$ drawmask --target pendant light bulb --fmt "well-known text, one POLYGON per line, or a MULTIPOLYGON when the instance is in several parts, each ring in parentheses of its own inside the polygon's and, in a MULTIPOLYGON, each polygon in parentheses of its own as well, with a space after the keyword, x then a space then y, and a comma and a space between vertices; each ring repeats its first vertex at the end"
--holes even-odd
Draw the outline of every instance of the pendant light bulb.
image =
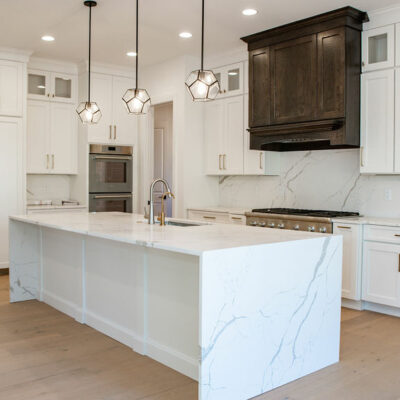
POLYGON ((151 100, 147 90, 138 88, 138 61, 139 57, 138 44, 139 22, 139 15, 138 0, 136 0, 136 58, 136 87, 133 89, 128 89, 125 93, 122 98, 126 106, 128 113, 138 115, 143 115, 147 113, 149 109, 151 104, 151 100))
POLYGON ((76 111, 80 119, 83 124, 94 124, 98 123, 101 118, 102 114, 96 102, 92 102, 90 97, 91 81, 91 9, 97 5, 97 2, 92 0, 87 0, 83 2, 85 6, 89 7, 89 46, 88 69, 88 100, 79 104, 76 111))
POLYGON ((188 90, 192 97, 192 101, 210 101, 215 99, 220 91, 220 84, 212 70, 204 70, 204 0, 202 0, 202 27, 201 50, 201 68, 197 70, 191 72, 185 83, 188 90))

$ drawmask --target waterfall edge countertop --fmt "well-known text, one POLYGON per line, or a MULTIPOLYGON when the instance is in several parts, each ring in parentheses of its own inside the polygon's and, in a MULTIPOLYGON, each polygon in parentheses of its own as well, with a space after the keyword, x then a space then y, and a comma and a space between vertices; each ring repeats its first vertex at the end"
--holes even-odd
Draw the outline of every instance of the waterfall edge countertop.
MULTIPOLYGON (((202 223, 198 226, 191 226, 185 227, 168 225, 164 226, 147 224, 142 215, 116 212, 98 213, 63 213, 44 213, 29 215, 10 216, 10 219, 41 226, 106 239, 192 255, 200 255, 204 252, 208 251, 294 241, 319 238, 327 235, 298 231, 282 230, 223 224, 214 224, 202 223)), ((172 219, 174 221, 190 222, 188 220, 172 219)))

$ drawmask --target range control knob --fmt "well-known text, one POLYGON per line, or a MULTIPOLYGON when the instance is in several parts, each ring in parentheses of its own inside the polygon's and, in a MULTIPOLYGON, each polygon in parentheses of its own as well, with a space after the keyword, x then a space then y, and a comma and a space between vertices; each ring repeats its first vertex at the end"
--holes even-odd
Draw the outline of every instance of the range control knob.
POLYGON ((284 229, 285 225, 283 223, 279 223, 281 224, 278 224, 278 228, 280 229, 284 229))
POLYGON ((326 227, 322 227, 318 230, 322 233, 326 233, 327 232, 327 228, 326 227))
POLYGON ((265 227, 266 225, 266 223, 265 222, 262 222, 258 223, 258 226, 261 227, 265 227))
POLYGON ((252 221, 248 224, 251 226, 257 226, 257 222, 256 221, 252 221))
POLYGON ((295 230, 299 230, 300 228, 299 224, 297 224, 293 226, 294 231, 295 230))
POLYGON ((268 227, 270 228, 274 228, 275 227, 275 223, 268 223, 268 227))
POLYGON ((308 231, 311 232, 315 232, 315 227, 313 226, 308 226, 308 231))

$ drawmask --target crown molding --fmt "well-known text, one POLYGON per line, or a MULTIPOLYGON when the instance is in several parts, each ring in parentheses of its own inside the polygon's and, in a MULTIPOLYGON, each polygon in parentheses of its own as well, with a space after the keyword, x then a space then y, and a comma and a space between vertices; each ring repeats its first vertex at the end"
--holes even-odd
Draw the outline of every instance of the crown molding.
POLYGON ((78 66, 77 64, 66 61, 49 59, 36 57, 31 57, 28 64, 28 69, 33 69, 46 71, 62 73, 71 74, 78 74, 78 66))
POLYGON ((224 53, 214 54, 208 55, 210 56, 205 57, 205 68, 218 68, 223 66, 232 64, 248 60, 248 55, 247 46, 244 44, 239 46, 236 48, 231 50, 224 53))
MULTIPOLYGON (((96 73, 105 74, 130 78, 134 78, 135 74, 135 68, 111 64, 101 63, 92 62, 91 67, 91 72, 96 73)), ((86 60, 78 64, 78 71, 79 75, 84 74, 88 72, 88 62, 86 60)))
POLYGON ((368 10, 369 22, 363 24, 363 30, 368 30, 387 25, 392 24, 398 23, 400 20, 400 4, 390 6, 370 11, 368 10))
POLYGON ((33 51, 29 50, 18 49, 5 47, 0 47, 0 59, 7 60, 23 62, 27 63, 33 51))

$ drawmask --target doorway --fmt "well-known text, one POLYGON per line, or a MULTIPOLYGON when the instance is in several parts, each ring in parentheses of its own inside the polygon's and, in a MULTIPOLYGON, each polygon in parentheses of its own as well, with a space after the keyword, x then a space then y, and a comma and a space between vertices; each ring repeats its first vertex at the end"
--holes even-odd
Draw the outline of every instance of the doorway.
MULTIPOLYGON (((154 118, 154 158, 153 179, 162 178, 167 181, 172 191, 174 186, 173 177, 173 160, 172 156, 173 152, 173 102, 167 102, 153 106, 154 118)), ((155 201, 154 208, 155 215, 159 215, 161 212, 161 200, 164 189, 164 187, 160 182, 155 186, 154 197, 155 201)), ((165 199, 165 213, 167 217, 172 217, 172 202, 170 198, 165 199)))

